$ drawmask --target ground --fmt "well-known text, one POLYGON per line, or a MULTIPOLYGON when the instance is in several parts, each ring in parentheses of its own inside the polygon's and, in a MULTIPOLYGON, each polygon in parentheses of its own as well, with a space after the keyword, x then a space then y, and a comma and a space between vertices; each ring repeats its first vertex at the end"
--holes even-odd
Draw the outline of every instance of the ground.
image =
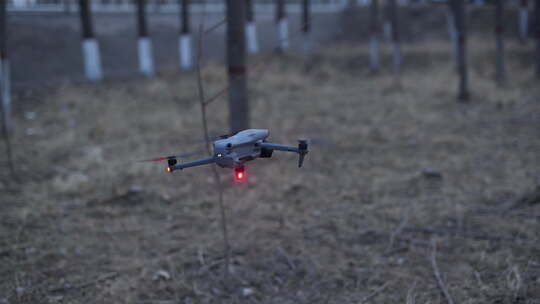
MULTIPOLYGON (((540 303, 540 203, 534 191, 540 184, 540 128, 540 88, 533 74, 533 47, 509 41, 507 54, 508 82, 501 88, 494 83, 493 41, 476 39, 470 42, 470 84, 472 97, 469 103, 456 102, 457 79, 448 42, 431 42, 405 46, 403 73, 398 81, 390 72, 390 49, 384 49, 384 69, 374 76, 368 71, 366 47, 346 44, 317 51, 307 72, 302 59, 293 55, 253 57, 249 82, 252 127, 270 129, 271 141, 293 145, 300 136, 313 140, 303 169, 296 168, 296 155, 275 152, 273 158, 254 161, 247 166, 247 182, 233 184, 231 171, 220 169, 231 249, 231 273, 224 279, 224 250, 216 186, 210 166, 166 174, 162 164, 136 162, 152 156, 197 152, 205 156, 195 74, 164 74, 152 79, 111 80, 98 84, 69 84, 47 89, 16 91, 15 126, 12 138, 19 182, 9 176, 4 156, 0 173, 0 303, 398 303, 446 303, 443 288, 456 303, 540 303)), ((206 95, 212 96, 226 85, 223 65, 208 63, 202 71, 206 95)), ((209 128, 214 135, 227 132, 227 105, 224 96, 209 105, 209 128)))

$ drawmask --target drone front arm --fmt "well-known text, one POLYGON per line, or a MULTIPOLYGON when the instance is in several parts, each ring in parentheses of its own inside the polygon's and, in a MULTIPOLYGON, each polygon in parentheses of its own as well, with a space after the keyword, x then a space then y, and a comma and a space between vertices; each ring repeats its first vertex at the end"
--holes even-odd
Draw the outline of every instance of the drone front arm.
POLYGON ((215 161, 214 157, 207 157, 209 158, 205 158, 193 161, 183 163, 179 163, 168 167, 168 171, 171 172, 175 170, 191 167, 203 165, 214 163, 215 161))
POLYGON ((296 147, 282 145, 265 142, 263 142, 258 145, 262 148, 273 150, 276 150, 294 152, 299 153, 299 149, 296 147))

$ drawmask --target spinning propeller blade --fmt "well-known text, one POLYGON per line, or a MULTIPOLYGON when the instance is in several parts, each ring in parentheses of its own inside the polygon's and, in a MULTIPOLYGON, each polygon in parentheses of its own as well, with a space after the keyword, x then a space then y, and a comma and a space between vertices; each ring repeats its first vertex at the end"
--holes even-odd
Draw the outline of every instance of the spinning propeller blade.
POLYGON ((154 162, 171 161, 175 161, 179 158, 186 158, 200 153, 198 152, 194 152, 190 153, 187 153, 176 155, 167 156, 141 160, 138 162, 154 162))

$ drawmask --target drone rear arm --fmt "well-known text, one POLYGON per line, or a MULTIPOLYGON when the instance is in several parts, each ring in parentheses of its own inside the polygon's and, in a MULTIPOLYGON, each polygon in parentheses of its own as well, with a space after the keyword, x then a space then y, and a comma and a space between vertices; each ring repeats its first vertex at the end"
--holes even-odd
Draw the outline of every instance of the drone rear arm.
POLYGON ((258 145, 262 148, 264 148, 272 150, 276 150, 294 152, 299 153, 300 150, 296 147, 282 145, 265 142, 263 142, 258 145))
POLYGON ((261 148, 271 150, 278 150, 283 151, 294 152, 299 154, 299 158, 298 167, 302 167, 305 155, 308 153, 308 148, 307 141, 305 140, 299 140, 299 144, 298 147, 287 146, 265 142, 263 142, 258 144, 261 148))
POLYGON ((168 167, 169 168, 169 172, 180 169, 180 170, 185 168, 214 163, 215 161, 214 157, 207 157, 209 158, 205 158, 193 161, 183 163, 179 163, 168 167))

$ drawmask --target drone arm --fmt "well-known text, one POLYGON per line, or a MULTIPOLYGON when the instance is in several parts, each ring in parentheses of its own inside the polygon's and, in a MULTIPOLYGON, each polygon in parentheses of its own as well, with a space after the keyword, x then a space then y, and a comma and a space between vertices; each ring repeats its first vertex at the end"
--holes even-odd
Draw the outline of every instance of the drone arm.
POLYGON ((203 165, 214 163, 215 161, 214 157, 207 157, 209 158, 205 158, 193 161, 175 164, 175 165, 168 167, 170 168, 170 172, 180 169, 180 170, 185 168, 203 165))
POLYGON ((285 151, 294 152, 299 154, 299 158, 298 167, 302 167, 305 156, 308 152, 308 148, 307 141, 302 139, 299 142, 299 143, 298 147, 295 147, 282 145, 265 142, 260 143, 259 146, 264 149, 285 151))
POLYGON ((262 148, 264 148, 272 150, 286 151, 299 153, 299 149, 296 147, 282 145, 265 142, 263 142, 258 145, 262 148))

